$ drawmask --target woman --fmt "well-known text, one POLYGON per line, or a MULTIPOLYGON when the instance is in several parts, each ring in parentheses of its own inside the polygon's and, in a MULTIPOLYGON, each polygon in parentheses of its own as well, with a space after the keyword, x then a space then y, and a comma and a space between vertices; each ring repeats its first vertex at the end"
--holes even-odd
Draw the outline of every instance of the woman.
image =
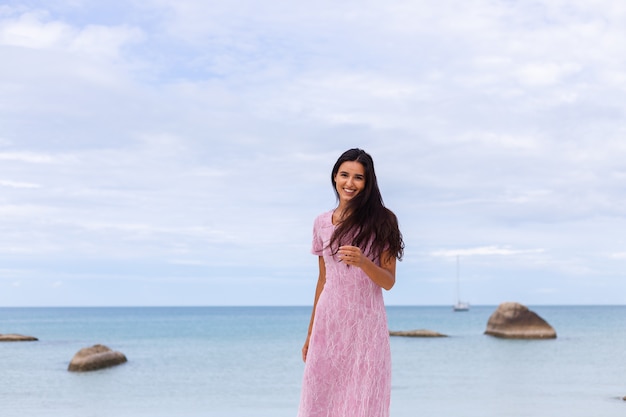
POLYGON ((404 247, 396 216, 384 206, 378 186, 371 156, 361 149, 350 149, 341 155, 333 167, 331 178, 338 202, 336 209, 316 217, 314 224, 312 252, 319 256, 319 274, 308 335, 302 349, 302 355, 305 365, 302 392, 298 417, 389 417, 391 382, 391 364, 388 329, 381 288, 388 290, 395 284, 396 259, 401 260, 404 247))

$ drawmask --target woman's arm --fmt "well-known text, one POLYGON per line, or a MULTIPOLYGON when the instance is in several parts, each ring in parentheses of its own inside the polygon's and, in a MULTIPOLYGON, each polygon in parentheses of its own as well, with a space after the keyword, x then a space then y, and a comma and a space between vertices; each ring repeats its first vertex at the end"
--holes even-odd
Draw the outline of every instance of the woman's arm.
POLYGON ((390 290, 395 285, 396 258, 386 251, 381 254, 380 259, 380 266, 377 265, 361 252, 360 248, 353 246, 340 246, 338 253, 342 261, 349 265, 355 266, 361 268, 372 281, 386 290, 390 290))
POLYGON ((306 340, 302 349, 302 358, 305 363, 308 350, 309 343, 314 321, 317 302, 323 290, 325 283, 326 278, 325 275, 325 267, 324 258, 320 255, 318 260, 319 266, 319 273, 312 312, 306 340))

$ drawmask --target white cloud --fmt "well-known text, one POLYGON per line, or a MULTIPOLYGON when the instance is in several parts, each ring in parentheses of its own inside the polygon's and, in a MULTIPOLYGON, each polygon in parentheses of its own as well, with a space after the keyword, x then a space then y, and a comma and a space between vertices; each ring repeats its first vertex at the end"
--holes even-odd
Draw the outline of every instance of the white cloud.
POLYGON ((501 255, 506 256, 526 254, 533 254, 546 252, 544 249, 527 249, 521 250, 495 246, 487 246, 481 247, 459 249, 439 250, 430 253, 431 256, 441 257, 472 256, 480 256, 501 255))
POLYGON ((518 135, 511 133, 498 133, 487 131, 485 132, 474 132, 462 133, 458 138, 452 138, 461 142, 465 142, 481 144, 492 149, 494 148, 511 149, 517 151, 538 152, 543 150, 543 143, 545 139, 538 135, 537 136, 525 135, 524 134, 518 135))
POLYGON ((138 29, 124 26, 120 27, 111 27, 90 25, 78 32, 68 44, 68 48, 70 51, 97 57, 110 59, 115 58, 120 58, 120 52, 127 44, 139 42, 143 40, 143 33, 138 29))
POLYGON ((74 27, 61 21, 51 19, 48 13, 40 11, 23 13, 16 18, 6 18, 0 21, 0 45, 37 49, 64 50, 90 56, 113 58, 119 56, 119 50, 126 44, 141 41, 143 37, 140 30, 126 26, 112 27, 97 25, 88 25, 83 28, 74 27))
POLYGON ((517 74, 521 82, 526 84, 542 86, 556 84, 564 81, 564 77, 573 74, 580 69, 578 65, 574 64, 548 63, 542 62, 540 63, 530 63, 518 69, 517 74))
MULTIPOLYGON (((328 174, 337 155, 348 147, 363 147, 374 155, 385 202, 398 214, 408 246, 403 274, 419 286, 427 274, 437 277, 450 256, 468 256, 487 273, 513 262, 517 269, 506 276, 521 276, 531 269, 558 278, 534 288, 555 288, 550 297, 560 298, 569 276, 615 276, 614 262, 601 263, 598 258, 622 259, 620 230, 624 230, 626 150, 622 112, 626 89, 622 23, 626 7, 615 1, 494 2, 485 0, 427 2, 324 2, 311 6, 286 1, 268 2, 261 10, 251 1, 213 4, 192 0, 156 0, 136 3, 81 4, 79 10, 57 2, 36 2, 0 9, 0 51, 5 58, 0 69, 0 251, 7 266, 19 270, 25 259, 45 266, 25 277, 45 283, 98 275, 94 281, 111 279, 148 280, 154 275, 174 280, 190 268, 201 277, 232 275, 254 287, 252 275, 287 276, 303 281, 311 262, 308 251, 313 216, 335 204, 328 174)), ((294 303, 310 303, 309 293, 294 296, 294 303)), ((267 290, 280 295, 282 286, 267 290)))
POLYGON ((0 187, 19 188, 40 188, 41 186, 42 185, 32 183, 15 181, 9 180, 1 180, 0 178, 0 187))
POLYGON ((72 35, 72 29, 67 25, 60 22, 42 22, 46 14, 39 12, 24 13, 15 20, 6 19, 0 21, 0 44, 21 47, 37 49, 43 49, 55 47, 66 42, 72 35))
POLYGON ((0 160, 11 161, 17 161, 27 163, 40 164, 44 164, 58 162, 59 160, 58 158, 52 155, 34 152, 0 152, 0 160))

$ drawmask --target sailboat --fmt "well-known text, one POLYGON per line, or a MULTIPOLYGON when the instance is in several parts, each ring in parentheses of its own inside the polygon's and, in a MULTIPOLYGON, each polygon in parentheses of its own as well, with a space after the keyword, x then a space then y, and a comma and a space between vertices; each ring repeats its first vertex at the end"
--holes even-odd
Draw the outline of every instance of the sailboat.
POLYGON ((468 302, 461 301, 460 298, 460 288, 459 265, 459 257, 457 254, 456 271, 456 289, 457 301, 454 305, 453 307, 453 311, 469 311, 470 306, 468 302))

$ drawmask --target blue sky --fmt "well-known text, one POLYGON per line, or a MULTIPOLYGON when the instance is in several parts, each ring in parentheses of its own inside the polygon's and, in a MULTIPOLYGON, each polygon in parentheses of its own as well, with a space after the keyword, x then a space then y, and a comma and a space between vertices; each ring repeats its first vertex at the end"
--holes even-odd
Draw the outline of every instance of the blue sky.
POLYGON ((397 213, 407 246, 394 289, 385 294, 387 304, 450 305, 455 301, 455 258, 461 257, 462 297, 475 305, 515 301, 527 304, 626 304, 626 38, 626 3, 617 0, 509 1, 484 0, 423 2, 409 1, 247 1, 211 2, 180 0, 110 1, 3 1, 0 11, 0 306, 235 305, 306 305, 312 302, 317 273, 315 256, 309 254, 313 217, 335 205, 329 177, 334 160, 346 149, 359 146, 373 155, 385 204, 397 213))

